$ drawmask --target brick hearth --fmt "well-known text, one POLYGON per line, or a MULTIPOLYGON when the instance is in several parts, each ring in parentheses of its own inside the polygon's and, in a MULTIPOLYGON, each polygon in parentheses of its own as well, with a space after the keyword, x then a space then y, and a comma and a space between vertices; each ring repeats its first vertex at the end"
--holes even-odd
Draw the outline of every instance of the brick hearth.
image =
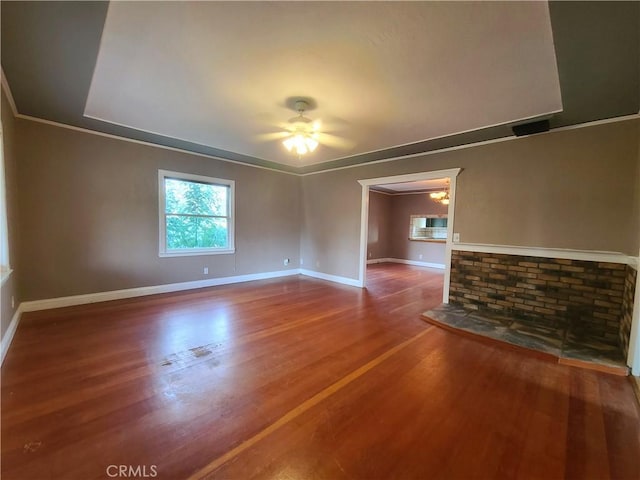
POLYGON ((571 331, 573 336, 619 346, 626 356, 628 346, 631 315, 636 277, 635 269, 623 264, 474 252, 454 251, 452 255, 450 293, 450 303, 461 306, 465 309, 504 315, 537 323, 542 327, 571 331))

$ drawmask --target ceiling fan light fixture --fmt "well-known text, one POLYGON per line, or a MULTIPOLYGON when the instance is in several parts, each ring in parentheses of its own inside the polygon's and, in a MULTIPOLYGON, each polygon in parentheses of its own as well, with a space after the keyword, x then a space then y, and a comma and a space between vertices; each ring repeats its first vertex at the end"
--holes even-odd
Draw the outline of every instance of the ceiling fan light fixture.
POLYGON ((304 116, 304 112, 309 106, 307 102, 299 99, 295 104, 296 109, 299 115, 289 120, 292 125, 292 131, 291 136, 282 141, 285 147, 289 152, 295 152, 299 157, 303 155, 314 151, 319 145, 311 120, 304 116))
POLYGON ((282 142, 289 152, 294 151, 298 155, 303 155, 309 152, 313 152, 318 146, 318 141, 313 138, 309 134, 303 133, 296 133, 282 142))

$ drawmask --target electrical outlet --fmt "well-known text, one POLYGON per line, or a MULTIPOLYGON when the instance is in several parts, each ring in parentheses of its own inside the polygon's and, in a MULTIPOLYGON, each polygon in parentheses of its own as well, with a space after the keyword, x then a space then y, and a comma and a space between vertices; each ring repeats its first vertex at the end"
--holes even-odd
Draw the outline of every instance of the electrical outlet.
POLYGON ((285 267, 287 265, 289 265, 290 261, 290 259, 289 258, 285 258, 283 264, 284 262, 285 267))
POLYGON ((304 263, 304 262, 303 258, 300 258, 300 265, 303 265, 304 263))
POLYGON ((419 254, 419 260, 422 260, 423 258, 423 254, 419 254))
POLYGON ((208 267, 204 267, 203 270, 203 274, 207 275, 209 274, 209 270, 208 267))
POLYGON ((316 261, 316 268, 319 268, 320 266, 320 261, 316 261))
POLYGON ((460 234, 458 233, 454 233, 453 236, 453 241, 455 242, 459 242, 460 240, 460 234))
POLYGON ((372 253, 370 250, 368 253, 368 257, 371 258, 372 257, 372 253))

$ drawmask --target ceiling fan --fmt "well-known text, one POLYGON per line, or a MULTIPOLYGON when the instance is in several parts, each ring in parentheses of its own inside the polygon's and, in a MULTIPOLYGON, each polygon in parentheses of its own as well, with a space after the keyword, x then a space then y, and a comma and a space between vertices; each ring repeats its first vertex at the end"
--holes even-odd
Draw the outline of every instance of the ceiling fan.
POLYGON ((298 115, 289 119, 287 123, 279 125, 283 131, 264 134, 258 137, 263 140, 270 140, 283 139, 282 143, 287 150, 295 154, 300 158, 303 155, 313 152, 321 144, 329 147, 347 150, 353 148, 354 142, 323 131, 323 123, 318 119, 313 121, 304 115, 306 111, 310 109, 310 104, 308 100, 304 99, 296 99, 293 105, 298 115))

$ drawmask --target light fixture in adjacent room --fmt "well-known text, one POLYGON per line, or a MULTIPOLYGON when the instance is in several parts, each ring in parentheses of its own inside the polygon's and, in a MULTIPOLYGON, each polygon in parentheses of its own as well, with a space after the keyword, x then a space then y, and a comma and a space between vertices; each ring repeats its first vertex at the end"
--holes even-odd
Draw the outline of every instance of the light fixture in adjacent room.
POLYGON ((445 190, 430 193, 430 198, 434 200, 439 202, 444 205, 449 205, 450 201, 449 192, 449 182, 447 179, 447 183, 445 189, 445 190))
POLYGON ((299 157, 315 150, 319 143, 317 139, 318 135, 314 128, 310 119, 304 116, 304 112, 308 109, 309 105, 305 100, 299 100, 294 103, 299 116, 290 119, 291 129, 291 134, 282 142, 288 151, 296 153, 299 157))

